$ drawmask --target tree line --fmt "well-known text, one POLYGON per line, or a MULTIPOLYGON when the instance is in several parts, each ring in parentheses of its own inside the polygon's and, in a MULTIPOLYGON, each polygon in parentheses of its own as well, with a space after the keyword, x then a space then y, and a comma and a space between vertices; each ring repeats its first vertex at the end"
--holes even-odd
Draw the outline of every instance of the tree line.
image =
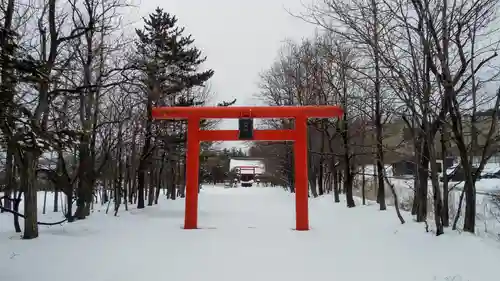
MULTIPOLYGON (((129 204, 136 204, 138 209, 158 203, 160 190, 165 190, 169 199, 184 195, 184 172, 186 122, 180 121, 153 122, 151 111, 154 106, 196 106, 209 104, 214 98, 208 83, 215 72, 204 64, 206 58, 196 46, 193 38, 178 25, 176 17, 160 8, 156 9, 143 20, 143 25, 132 34, 125 33, 128 26, 123 17, 133 9, 126 0, 78 0, 62 1, 55 0, 33 1, 8 0, 0 2, 0 147, 4 158, 1 210, 13 214, 15 229, 26 239, 37 238, 39 225, 48 225, 85 219, 91 212, 95 197, 100 196, 104 202, 113 202, 115 215, 122 205, 126 210, 129 204), (62 220, 57 222, 39 222, 37 215, 37 192, 40 188, 40 179, 50 183, 55 192, 54 209, 58 211, 58 197, 66 198, 62 220), (24 218, 24 228, 19 223, 19 217, 24 218), (24 210, 18 210, 22 199, 24 210)), ((201 128, 213 128, 217 123, 212 121, 202 121, 201 128)), ((214 143, 204 143, 201 148, 202 153, 211 149, 214 143)), ((220 106, 233 105, 235 100, 216 104, 220 106)))
MULTIPOLYGON (((476 232, 476 184, 487 163, 499 152, 498 108, 500 101, 500 90, 498 86, 498 32, 496 27, 498 0, 319 0, 305 8, 304 13, 292 15, 317 26, 315 35, 300 41, 289 40, 285 43, 271 67, 261 73, 259 99, 268 105, 341 105, 346 111, 340 120, 319 119, 309 121, 309 170, 310 192, 313 197, 332 191, 336 202, 340 202, 339 193, 345 193, 347 207, 355 207, 354 194, 359 191, 365 205, 369 181, 380 210, 387 210, 387 198, 392 197, 401 224, 405 222, 399 211, 398 189, 388 174, 386 166, 397 161, 410 161, 415 166, 412 202, 408 205, 417 222, 427 222, 428 218, 434 221, 436 234, 440 236, 449 225, 456 229, 463 208, 463 231, 476 232), (459 163, 464 176, 457 213, 454 217, 450 215, 450 193, 455 190, 457 184, 452 184, 438 162, 454 157, 459 163), (374 166, 370 173, 366 170, 374 166)), ((263 143, 255 143, 250 151, 250 155, 268 158, 267 164, 279 171, 277 176, 293 193, 293 148, 291 143, 263 143)), ((271 120, 261 125, 272 128, 293 128, 293 120, 271 120)))

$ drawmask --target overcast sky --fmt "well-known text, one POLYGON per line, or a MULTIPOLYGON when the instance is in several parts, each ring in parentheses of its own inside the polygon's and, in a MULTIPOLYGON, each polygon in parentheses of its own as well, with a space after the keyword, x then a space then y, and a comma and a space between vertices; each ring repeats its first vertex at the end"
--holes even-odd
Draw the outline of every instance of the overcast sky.
MULTIPOLYGON (((314 31, 314 27, 288 14, 287 10, 297 13, 303 10, 301 0, 169 0, 135 0, 140 2, 140 16, 146 16, 159 6, 168 12, 177 16, 179 20, 178 24, 185 27, 187 32, 191 33, 196 41, 196 46, 200 48, 207 57, 206 65, 214 69, 215 74, 211 81, 212 90, 216 92, 216 101, 237 99, 237 105, 257 105, 258 101, 253 96, 258 90, 257 85, 259 72, 269 67, 275 58, 280 47, 286 38, 299 40, 303 37, 310 37, 314 31)), ((220 125, 222 129, 237 129, 237 121, 227 121, 220 125)), ((224 146, 234 146, 238 143, 228 143, 224 146)))

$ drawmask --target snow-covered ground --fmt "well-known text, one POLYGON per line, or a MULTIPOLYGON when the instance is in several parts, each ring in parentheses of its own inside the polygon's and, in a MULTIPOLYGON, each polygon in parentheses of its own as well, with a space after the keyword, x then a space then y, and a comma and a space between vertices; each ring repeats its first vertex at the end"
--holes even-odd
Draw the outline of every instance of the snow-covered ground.
MULTIPOLYGON (((500 179, 492 179, 484 178, 476 181, 476 214, 476 234, 480 236, 494 238, 500 241, 500 211, 496 205, 492 203, 491 194, 495 192, 500 192, 500 179)), ((413 200, 414 190, 413 192, 414 182, 412 178, 394 177, 392 173, 392 167, 386 164, 385 168, 389 180, 394 186, 399 197, 400 205, 409 209, 413 200)), ((457 212, 460 200, 460 197, 464 184, 463 182, 450 182, 449 187, 450 191, 449 196, 449 211, 451 219, 453 220, 457 212)), ((373 178, 374 170, 373 165, 365 166, 365 178, 369 189, 373 183, 373 178)), ((483 174, 495 172, 499 164, 487 164, 485 172, 483 174)), ((429 193, 428 197, 429 207, 429 211, 432 212, 432 184, 429 180, 429 193)), ((393 201, 391 193, 387 190, 386 195, 388 198, 387 203, 393 206, 393 201)), ((463 217, 464 207, 462 207, 462 217, 461 215, 458 222, 459 230, 463 222, 463 217)), ((355 185, 359 188, 361 184, 361 176, 357 176, 355 185)), ((433 216, 429 214, 428 219, 432 220, 433 216)))
MULTIPOLYGON (((71 224, 41 228, 40 239, 22 242, 12 230, 11 215, 0 213, 0 281, 68 281, 160 280, 183 281, 205 280, 216 281, 336 280, 349 281, 432 281, 436 280, 475 281, 499 280, 496 266, 500 263, 500 248, 496 242, 450 231, 440 238, 424 232, 424 227, 411 221, 406 213, 407 224, 400 225, 392 209, 380 213, 374 205, 346 208, 344 203, 334 204, 330 195, 310 200, 310 221, 312 229, 307 232, 293 231, 294 221, 294 197, 279 188, 244 188, 228 189, 206 186, 200 195, 199 230, 182 230, 184 200, 168 201, 163 197, 159 205, 140 210, 132 208, 128 212, 120 211, 118 218, 97 209, 88 219, 71 224)), ((41 217, 46 221, 60 219, 60 214, 49 212, 41 217)))

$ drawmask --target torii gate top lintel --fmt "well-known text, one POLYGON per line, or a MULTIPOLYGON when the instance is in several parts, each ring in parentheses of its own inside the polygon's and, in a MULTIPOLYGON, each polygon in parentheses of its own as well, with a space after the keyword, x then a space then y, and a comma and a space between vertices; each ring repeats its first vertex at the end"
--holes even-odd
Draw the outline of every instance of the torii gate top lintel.
POLYGON ((154 119, 187 119, 191 118, 208 119, 215 119, 262 118, 294 118, 298 117, 315 118, 320 118, 341 117, 343 114, 343 109, 338 106, 323 106, 253 106, 249 107, 245 106, 239 106, 219 107, 215 106, 179 107, 154 107, 152 113, 154 119))

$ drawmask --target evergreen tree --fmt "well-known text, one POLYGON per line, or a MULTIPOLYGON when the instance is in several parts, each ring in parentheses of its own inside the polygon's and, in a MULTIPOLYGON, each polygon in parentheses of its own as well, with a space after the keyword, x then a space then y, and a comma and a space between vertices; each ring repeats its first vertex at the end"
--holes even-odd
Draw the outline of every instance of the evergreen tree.
POLYGON ((176 26, 178 20, 176 17, 165 12, 161 8, 157 8, 154 13, 150 14, 148 18, 144 20, 144 30, 135 30, 138 38, 136 43, 139 56, 137 64, 142 73, 142 81, 149 91, 149 94, 153 94, 155 99, 159 101, 162 97, 158 94, 168 95, 177 94, 185 90, 198 86, 203 86, 214 74, 214 70, 199 71, 199 67, 206 59, 197 48, 193 46, 194 40, 191 35, 183 36, 184 28, 176 26))
POLYGON ((137 56, 134 62, 135 68, 139 75, 143 92, 146 94, 146 103, 147 119, 145 131, 145 139, 138 171, 138 208, 144 208, 145 179, 153 148, 153 132, 152 107, 156 105, 168 105, 189 106, 201 104, 205 101, 197 101, 195 96, 191 96, 190 89, 204 85, 214 74, 213 70, 199 71, 200 66, 206 59, 202 55, 200 50, 193 46, 194 41, 191 35, 184 35, 184 28, 178 27, 176 17, 165 12, 161 8, 157 8, 149 17, 144 19, 144 30, 136 30, 137 38, 136 44, 137 50, 137 56))

